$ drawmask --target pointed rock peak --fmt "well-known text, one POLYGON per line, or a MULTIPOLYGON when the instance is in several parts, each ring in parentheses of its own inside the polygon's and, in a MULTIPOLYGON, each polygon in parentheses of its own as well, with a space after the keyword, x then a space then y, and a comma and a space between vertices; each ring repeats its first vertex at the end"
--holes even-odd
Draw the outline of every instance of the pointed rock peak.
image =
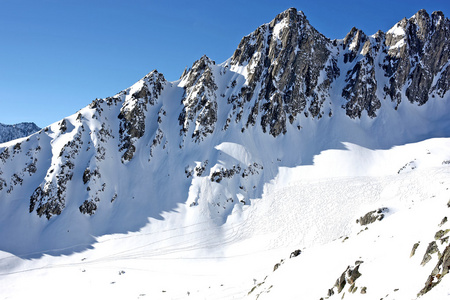
POLYGON ((432 14, 432 18, 435 19, 441 19, 445 18, 445 17, 442 11, 434 11, 432 14))
POLYGON ((303 11, 298 11, 296 8, 292 7, 291 7, 277 15, 275 18, 276 19, 293 18, 294 16, 298 16, 302 18, 306 18, 305 13, 304 15, 303 11))
POLYGON ((181 85, 187 87, 193 86, 203 73, 207 71, 209 73, 211 73, 211 65, 215 65, 215 61, 211 60, 208 56, 204 55, 201 58, 193 63, 192 67, 185 71, 184 75, 182 79, 181 85))
POLYGON ((422 9, 418 11, 413 17, 413 18, 420 19, 425 19, 423 18, 429 19, 429 15, 425 9, 422 9))
POLYGON ((159 72, 155 69, 154 70, 147 74, 143 79, 144 79, 149 82, 159 81, 164 82, 166 81, 163 74, 159 72))
POLYGON ((421 9, 423 10, 419 10, 414 16, 410 18, 410 22, 419 26, 419 31, 422 31, 430 26, 430 22, 431 20, 429 14, 425 11, 427 10, 421 9))
POLYGON ((211 65, 215 65, 215 61, 211 60, 208 56, 204 55, 201 58, 194 62, 191 68, 187 68, 183 73, 183 76, 181 77, 188 75, 193 72, 198 72, 205 69, 206 67, 211 65))
POLYGON ((195 62, 194 64, 195 66, 195 63, 199 62, 207 64, 211 64, 215 65, 215 61, 211 60, 207 55, 203 55, 200 59, 195 62))
POLYGON ((445 24, 445 23, 449 24, 449 19, 447 19, 444 15, 442 11, 434 11, 431 16, 432 21, 433 25, 433 26, 437 27, 441 24, 445 24))
POLYGON ((180 79, 181 79, 187 74, 190 69, 186 66, 181 76, 180 75, 180 79))
POLYGON ((381 30, 378 30, 373 36, 374 38, 378 40, 378 39, 383 38, 385 37, 385 33, 381 30))
POLYGON ((279 14, 270 22, 262 25, 253 32, 243 38, 239 44, 231 59, 231 65, 247 65, 255 53, 264 53, 269 49, 278 48, 283 48, 287 47, 291 50, 295 48, 301 41, 306 41, 315 40, 325 43, 327 39, 311 25, 303 13, 294 8, 290 8, 279 14))
POLYGON ((361 44, 363 44, 368 38, 365 33, 361 30, 354 27, 353 27, 344 39, 344 50, 348 46, 350 50, 358 50, 361 44))
POLYGON ((297 9, 292 7, 277 15, 269 24, 271 28, 275 27, 277 24, 282 23, 290 27, 294 24, 308 22, 306 18, 306 17, 302 11, 297 11, 297 9))

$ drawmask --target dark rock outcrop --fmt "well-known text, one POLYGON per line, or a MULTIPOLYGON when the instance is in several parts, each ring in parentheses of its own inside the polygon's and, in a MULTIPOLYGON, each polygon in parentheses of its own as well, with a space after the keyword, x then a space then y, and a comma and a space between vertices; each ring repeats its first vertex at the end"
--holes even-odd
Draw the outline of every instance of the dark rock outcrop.
POLYGON ((118 116, 120 123, 119 135, 120 137, 120 146, 119 151, 123 151, 122 160, 124 162, 131 160, 136 149, 135 146, 135 142, 144 135, 145 131, 146 115, 149 106, 152 106, 156 104, 157 100, 163 89, 166 82, 163 75, 154 70, 143 78, 142 87, 132 95, 131 100, 127 101, 122 107, 118 116))
POLYGON ((379 221, 381 221, 384 217, 385 215, 383 214, 389 211, 389 209, 387 208, 380 208, 380 209, 369 212, 355 221, 358 223, 362 226, 364 226, 373 223, 378 220, 379 221))
POLYGON ((216 93, 217 87, 211 66, 216 64, 205 55, 200 60, 196 61, 185 76, 185 94, 182 100, 183 106, 183 110, 178 118, 181 129, 181 135, 185 135, 189 130, 191 122, 195 122, 196 128, 192 132, 192 138, 197 142, 202 140, 213 132, 215 128, 217 120, 217 111, 218 107, 216 99, 217 99, 216 93))
POLYGON ((440 257, 435 267, 432 272, 426 280, 424 288, 418 293, 418 297, 423 295, 427 293, 434 287, 442 281, 443 277, 449 273, 450 269, 450 246, 447 246, 440 257))
MULTIPOLYGON (((241 89, 240 97, 244 103, 253 100, 253 107, 247 121, 247 126, 255 125, 257 112, 261 114, 261 125, 264 131, 268 130, 271 135, 275 136, 286 133, 286 124, 288 120, 292 123, 299 113, 306 109, 314 117, 322 116, 322 105, 325 100, 330 84, 339 74, 339 70, 336 65, 336 61, 330 58, 330 41, 311 26, 303 13, 292 8, 280 14, 271 22, 260 27, 256 31, 242 39, 231 60, 231 64, 246 66, 248 74, 247 84, 241 89), (323 69, 327 69, 326 79, 319 80, 320 74, 323 69), (259 93, 255 95, 256 86, 261 86, 259 93)), ((232 103, 237 101, 231 99, 232 103)))

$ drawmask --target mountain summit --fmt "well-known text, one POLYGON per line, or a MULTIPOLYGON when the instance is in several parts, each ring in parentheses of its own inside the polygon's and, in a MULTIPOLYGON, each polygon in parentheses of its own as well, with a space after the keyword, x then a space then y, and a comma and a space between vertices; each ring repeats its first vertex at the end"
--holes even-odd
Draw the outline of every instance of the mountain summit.
MULTIPOLYGON (((449 20, 440 12, 429 14, 422 10, 409 19, 403 19, 386 33, 380 31, 370 36, 353 27, 343 40, 330 40, 313 28, 303 13, 290 8, 242 39, 232 57, 219 66, 205 55, 195 62, 178 81, 168 82, 160 72, 153 71, 129 88, 112 97, 94 100, 89 106, 33 135, 25 141, 0 149, 0 192, 2 199, 19 198, 28 203, 30 218, 45 216, 48 220, 70 209, 82 214, 93 215, 100 210, 118 215, 132 215, 142 210, 142 206, 157 207, 156 215, 181 203, 191 206, 201 206, 214 219, 224 222, 235 206, 261 196, 262 186, 276 175, 279 167, 311 163, 314 155, 325 149, 342 147, 340 142, 351 142, 374 148, 384 148, 403 143, 448 134, 450 105, 448 92, 450 84, 449 45, 449 20), (177 192, 171 193, 173 186, 177 186, 177 192), (170 201, 164 198, 173 194, 170 201)), ((95 218, 83 218, 82 222, 92 223, 95 218)), ((137 218, 136 230, 144 219, 137 218)), ((51 226, 45 222, 39 226, 51 226)))

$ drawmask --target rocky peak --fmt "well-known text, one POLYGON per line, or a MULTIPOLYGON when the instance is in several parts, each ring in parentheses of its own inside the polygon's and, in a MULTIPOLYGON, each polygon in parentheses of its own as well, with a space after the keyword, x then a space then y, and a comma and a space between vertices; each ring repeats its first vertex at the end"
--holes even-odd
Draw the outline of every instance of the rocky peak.
POLYGON ((272 57, 277 55, 280 48, 291 48, 297 44, 300 37, 311 33, 310 30, 314 29, 314 33, 318 33, 315 29, 311 27, 303 12, 299 12, 294 8, 289 8, 289 9, 279 14, 270 22, 261 26, 256 30, 242 39, 238 47, 234 53, 231 60, 232 64, 237 65, 246 65, 254 55, 265 51, 270 52, 272 57))
POLYGON ((391 76, 390 85, 386 90, 393 100, 400 101, 401 89, 407 82, 406 96, 410 102, 416 102, 421 105, 427 102, 430 94, 434 92, 442 97, 449 88, 449 75, 450 71, 449 67, 443 69, 448 62, 449 58, 449 45, 450 35, 449 20, 443 16, 442 12, 435 12, 430 16, 425 10, 421 10, 409 19, 403 19, 393 27, 386 33, 386 45, 388 49, 388 55, 385 60, 385 68, 387 76, 391 76), (439 73, 443 74, 436 82, 434 79, 439 73))
POLYGON ((361 50, 361 48, 368 40, 368 38, 364 32, 354 27, 353 27, 349 33, 346 36, 343 41, 343 46, 344 50, 348 48, 348 53, 344 53, 344 63, 350 62, 354 62, 353 61, 357 55, 361 50))
POLYGON ((123 162, 129 161, 133 157, 135 150, 135 142, 144 135, 145 129, 146 111, 148 110, 148 106, 152 106, 156 104, 157 100, 163 89, 166 82, 164 75, 155 70, 148 74, 130 89, 118 116, 120 123, 120 128, 119 132, 120 138, 120 151, 124 151, 122 158, 123 162))
POLYGON ((206 72, 209 73, 211 72, 211 66, 216 64, 215 63, 215 62, 205 55, 204 54, 201 58, 193 63, 192 67, 188 69, 183 72, 181 86, 186 87, 184 88, 189 88, 195 85, 200 77, 206 72))
POLYGON ((182 79, 180 86, 184 87, 185 91, 182 101, 183 105, 183 110, 178 118, 181 127, 180 135, 186 136, 190 128, 190 124, 195 120, 196 125, 191 135, 194 141, 198 142, 214 131, 216 120, 217 122, 217 104, 216 99, 217 97, 215 92, 218 88, 215 82, 214 73, 212 68, 216 63, 204 55, 194 63, 192 67, 182 79))
MULTIPOLYGON (((242 88, 238 98, 242 100, 239 105, 242 106, 246 102, 253 102, 251 112, 248 116, 246 126, 254 125, 258 119, 258 115, 261 111, 261 125, 264 131, 268 130, 273 137, 286 132, 286 120, 293 122, 298 114, 307 108, 313 117, 321 116, 321 104, 324 99, 316 88, 320 85, 319 74, 324 68, 329 59, 330 53, 329 47, 330 41, 310 25, 304 14, 292 8, 276 16, 270 23, 262 25, 255 31, 242 39, 231 60, 232 65, 246 67, 247 78, 246 83, 242 88), (255 94, 256 86, 261 86, 259 93, 255 94)), ((238 113, 236 121, 240 120, 241 115, 238 113)), ((326 79, 331 80, 333 76, 329 75, 326 79)))
POLYGON ((428 36, 426 36, 430 29, 431 23, 431 19, 428 13, 423 9, 419 11, 410 19, 410 20, 416 24, 418 28, 417 27, 418 36, 419 36, 423 39, 424 39, 428 36))
POLYGON ((357 27, 353 27, 350 31, 346 36, 343 41, 344 49, 348 48, 347 47, 351 50, 353 50, 357 51, 362 44, 367 40, 367 37, 365 33, 361 30, 356 28, 357 27))

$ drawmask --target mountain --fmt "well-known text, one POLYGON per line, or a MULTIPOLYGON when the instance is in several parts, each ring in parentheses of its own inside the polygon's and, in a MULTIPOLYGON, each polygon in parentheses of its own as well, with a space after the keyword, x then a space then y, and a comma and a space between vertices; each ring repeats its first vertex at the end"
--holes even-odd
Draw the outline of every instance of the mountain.
MULTIPOLYGON (((405 281, 393 281, 403 288, 397 295, 417 295, 422 289, 443 295, 442 285, 448 266, 448 225, 442 220, 442 233, 425 253, 431 257, 418 272, 395 248, 389 253, 371 250, 367 239, 374 239, 384 246, 402 248, 392 241, 416 244, 416 237, 402 237, 400 227, 404 224, 423 232, 418 240, 427 243, 439 215, 444 214, 447 198, 450 122, 449 20, 440 12, 420 11, 410 18, 402 20, 386 33, 379 31, 370 37, 354 27, 342 40, 330 40, 313 28, 303 13, 290 8, 243 38, 231 58, 219 65, 205 55, 188 68, 177 81, 169 82, 155 69, 131 87, 109 98, 97 99, 76 113, 35 133, 25 140, 3 144, 0 148, 0 250, 1 280, 12 284, 10 296, 20 281, 14 274, 26 272, 33 281, 40 282, 39 271, 57 280, 57 272, 44 266, 90 267, 98 264, 105 271, 118 259, 122 267, 150 275, 139 268, 151 259, 160 276, 166 262, 176 260, 168 277, 155 278, 159 290, 172 279, 184 289, 190 275, 207 276, 213 273, 206 266, 213 260, 219 274, 206 283, 194 283, 204 292, 214 279, 237 282, 254 274, 268 274, 261 264, 287 250, 301 248, 317 265, 306 264, 300 257, 279 264, 277 272, 263 280, 224 290, 218 285, 210 291, 230 298, 245 291, 250 298, 284 294, 285 298, 307 295, 341 298, 343 285, 352 285, 360 277, 369 298, 396 292, 397 287, 382 287, 380 278, 369 279, 380 272, 378 262, 394 264, 386 256, 396 258, 409 268, 395 275, 408 278, 410 269, 415 288, 407 292, 405 281), (296 265, 305 269, 302 276, 315 273, 314 289, 297 295, 290 278, 296 265), (421 227, 412 219, 433 208, 421 227), (227 268, 228 264, 248 267, 240 274, 227 268), (328 258, 336 247, 338 264, 328 258), (358 263, 360 253, 366 253, 370 260, 358 263), (354 233, 356 224, 359 231, 370 227, 367 235, 354 233), (389 225, 396 228, 387 239, 389 225), (383 221, 369 226, 366 220, 383 221), (329 276, 338 278, 335 288, 329 276), (351 236, 349 243, 338 239, 351 236), (320 261, 329 262, 329 271, 320 261), (197 268, 189 262, 199 260, 197 268)), ((118 297, 108 286, 99 289, 118 297)))
POLYGON ((0 123, 0 143, 2 143, 20 138, 29 136, 30 135, 40 130, 40 129, 36 124, 29 122, 22 122, 24 123, 20 123, 12 125, 7 125, 0 123))

